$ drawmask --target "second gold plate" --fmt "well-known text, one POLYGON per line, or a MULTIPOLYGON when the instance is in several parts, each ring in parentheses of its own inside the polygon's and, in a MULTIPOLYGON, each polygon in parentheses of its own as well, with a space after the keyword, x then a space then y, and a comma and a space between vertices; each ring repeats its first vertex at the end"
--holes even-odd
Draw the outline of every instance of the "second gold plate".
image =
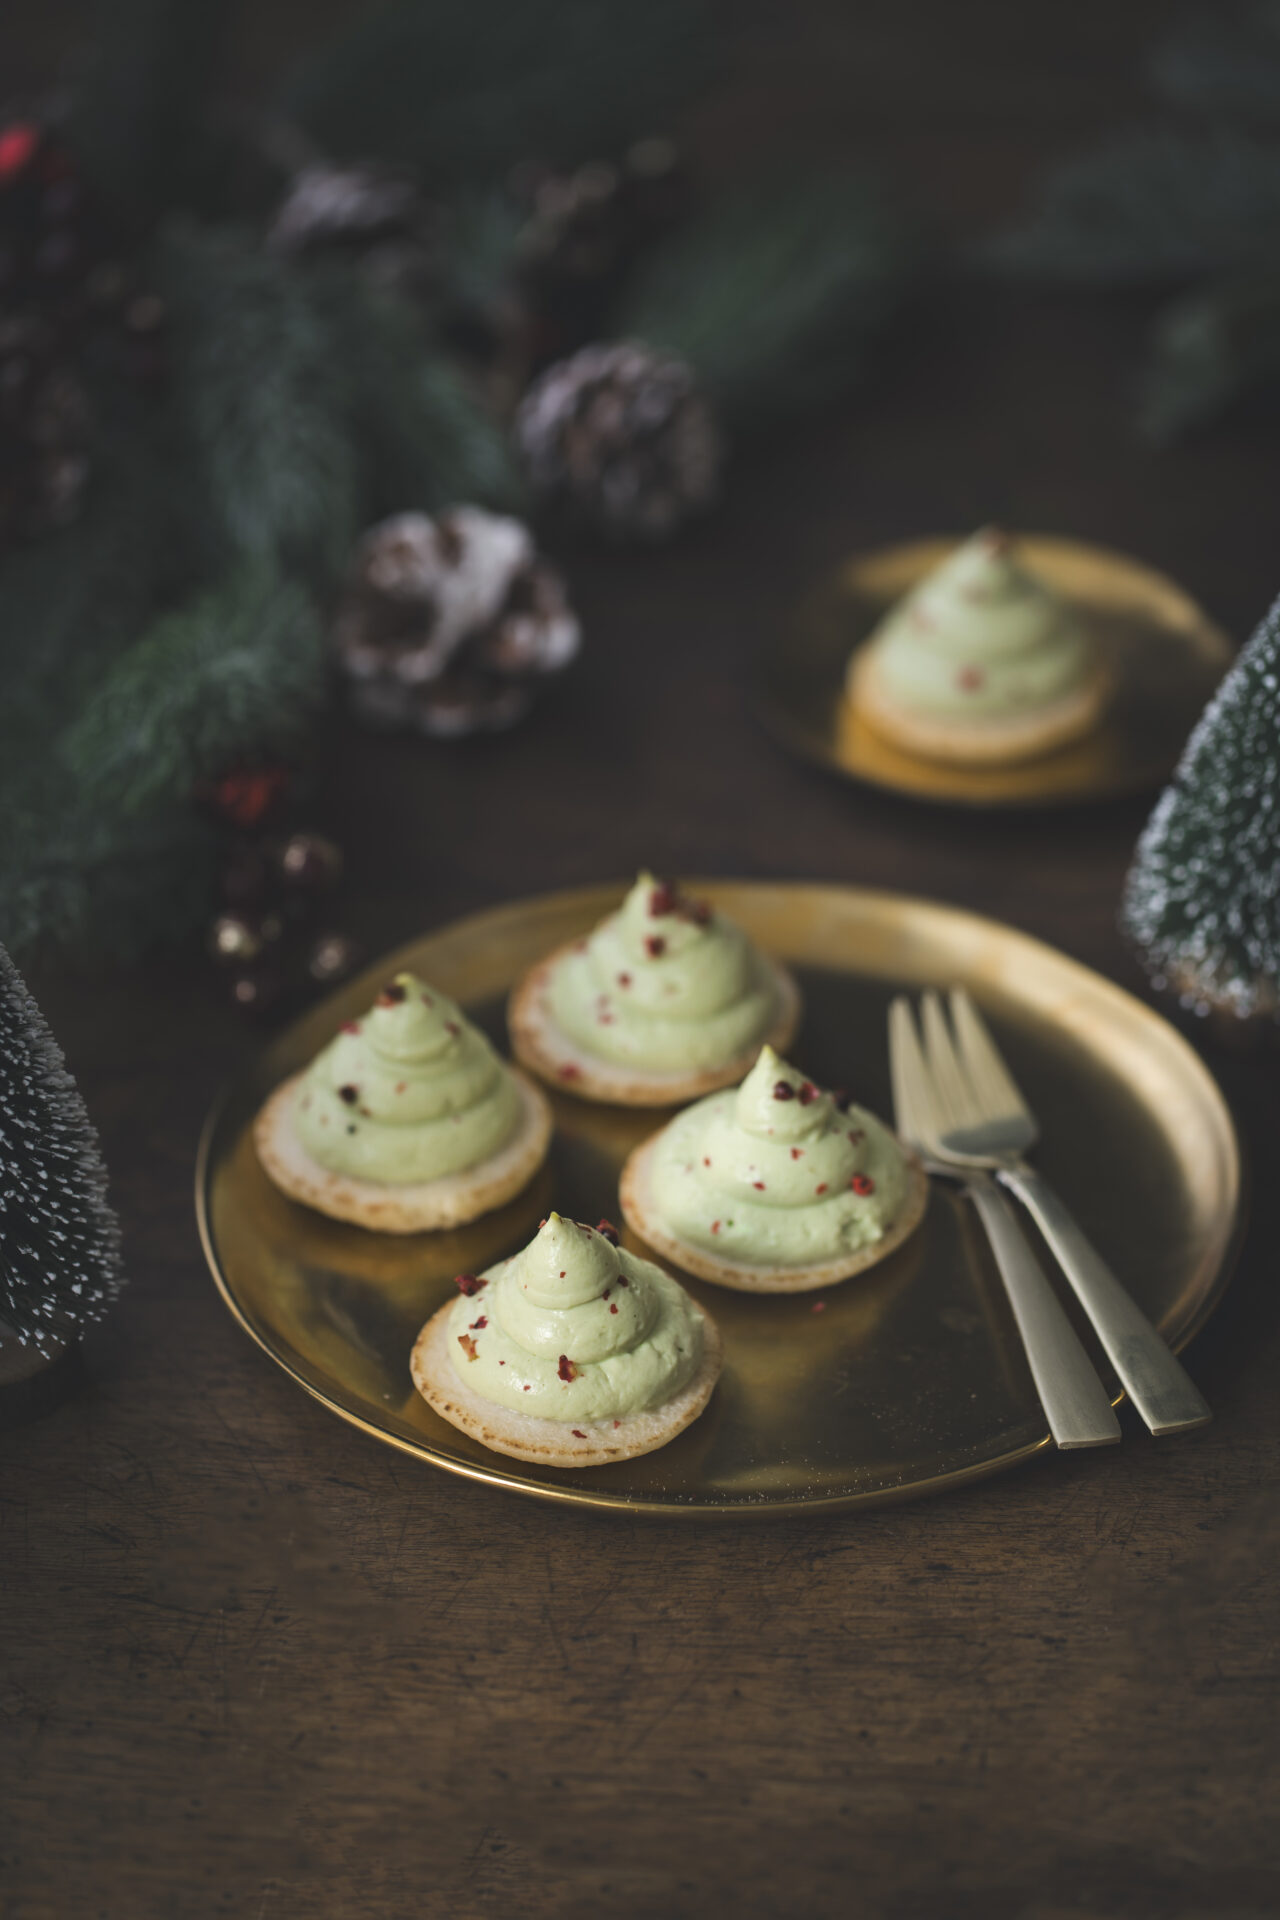
MULTIPOLYGON (((211 1115, 200 1150, 196 1200, 204 1251, 230 1310, 262 1348, 316 1398, 371 1437, 451 1472, 545 1500, 685 1517, 791 1513, 904 1500, 1008 1467, 1051 1444, 1008 1309, 977 1226, 955 1191, 936 1183, 924 1224, 903 1249, 868 1274, 817 1296, 752 1296, 687 1282, 720 1323, 726 1341, 726 1369, 707 1412, 671 1445, 640 1460, 576 1473, 531 1467, 494 1455, 438 1418, 411 1388, 407 1359, 418 1328, 451 1293, 455 1273, 480 1270, 523 1245, 552 1204, 577 1219, 617 1218, 617 1173, 627 1152, 667 1116, 605 1108, 553 1093, 557 1129, 549 1164, 527 1192, 500 1212, 455 1233, 384 1237, 331 1221, 288 1200, 269 1183, 253 1153, 249 1124, 266 1092, 302 1065, 401 968, 413 968, 458 999, 504 1047, 503 1001, 514 980, 545 952, 579 935, 620 901, 623 888, 600 888, 520 902, 449 926, 401 949, 300 1020, 260 1057, 211 1115)), ((965 984, 982 1007, 1044 1127, 1039 1162, 1170 1344, 1182 1346, 1211 1311, 1228 1269, 1240 1214, 1240 1166, 1232 1123, 1218 1087, 1192 1048, 1158 1015, 1100 976, 1007 926, 922 901, 835 886, 691 882, 798 972, 807 1004, 795 1064, 889 1115, 885 1012, 895 990, 965 984)))
POLYGON ((1005 767, 962 767, 917 758, 882 740, 857 715, 844 695, 844 673, 851 651, 868 636, 886 610, 955 549, 954 540, 919 541, 853 557, 801 606, 786 633, 760 663, 755 694, 763 721, 793 750, 844 775, 924 800, 979 809, 1060 805, 1155 788, 1169 775, 1196 719, 1233 657, 1232 645, 1189 596, 1166 577, 1119 553, 1049 536, 1027 535, 1017 539, 1018 555, 1037 576, 1080 608, 1090 624, 1115 684, 1115 698, 1099 726, 1086 738, 1038 758, 1005 767))

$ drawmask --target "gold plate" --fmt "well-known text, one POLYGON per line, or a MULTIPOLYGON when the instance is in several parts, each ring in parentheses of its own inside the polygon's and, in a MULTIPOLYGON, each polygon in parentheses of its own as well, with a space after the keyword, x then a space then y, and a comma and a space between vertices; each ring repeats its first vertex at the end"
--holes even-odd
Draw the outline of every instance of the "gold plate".
POLYGON ((755 695, 761 716, 783 743, 811 760, 859 780, 933 802, 982 808, 1070 804, 1157 787, 1171 772, 1194 722, 1235 654, 1229 639, 1173 581, 1124 555, 1054 537, 1019 535, 1018 553, 1032 571, 1083 611, 1115 681, 1116 694, 1100 725, 1084 739, 1038 758, 1006 767, 968 768, 924 760, 882 741, 857 715, 844 695, 844 672, 854 646, 866 639, 887 609, 955 549, 956 541, 932 538, 853 557, 803 603, 782 639, 760 661, 755 695))
MULTIPOLYGON (((493 1454, 436 1417, 411 1387, 407 1361, 417 1329, 450 1294, 455 1273, 480 1270, 523 1244, 552 1204, 580 1219, 617 1218, 617 1174, 627 1152, 668 1116, 595 1106, 555 1093, 556 1131, 550 1162, 527 1192, 498 1213, 459 1231, 392 1238, 333 1222, 288 1200, 268 1182, 253 1153, 249 1126, 260 1101, 367 1004, 392 972, 410 966, 459 999, 495 1038, 504 1038, 503 1003, 514 979, 549 950, 579 935, 619 902, 623 888, 600 888, 524 901, 456 923, 400 950, 298 1021, 233 1085, 210 1116, 200 1148, 195 1191, 202 1243, 218 1286, 236 1318, 284 1370, 363 1432, 450 1471, 539 1498, 668 1515, 774 1514, 902 1500, 1006 1468, 1051 1444, 1008 1309, 974 1220, 953 1189, 936 1182, 923 1227, 899 1253, 866 1275, 817 1296, 754 1296, 686 1282, 723 1328, 726 1368, 707 1412, 670 1446, 637 1461, 575 1472, 533 1468, 493 1454)), ((1111 983, 1022 933, 976 916, 909 898, 831 886, 706 882, 695 885, 798 973, 807 999, 796 1064, 887 1115, 886 1007, 896 989, 963 982, 982 1006, 1045 1128, 1041 1165, 1175 1348, 1204 1322, 1224 1283, 1240 1213, 1240 1166, 1232 1119, 1201 1059, 1165 1020, 1111 983)))

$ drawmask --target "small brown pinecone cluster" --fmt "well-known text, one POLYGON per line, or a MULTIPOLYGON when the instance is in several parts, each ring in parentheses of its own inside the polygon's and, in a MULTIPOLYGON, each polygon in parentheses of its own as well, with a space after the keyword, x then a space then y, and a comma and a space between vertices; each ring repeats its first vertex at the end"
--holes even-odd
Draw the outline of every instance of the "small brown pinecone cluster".
POLYGON ((292 256, 339 252, 358 258, 369 278, 377 284, 410 293, 426 292, 435 278, 437 249, 433 214, 414 181, 406 175, 372 162, 341 165, 312 161, 296 170, 270 224, 266 238, 269 249, 292 256))
POLYGON ((507 728, 527 713, 538 680, 565 667, 579 651, 580 628, 558 573, 542 560, 527 529, 517 520, 465 505, 433 517, 418 512, 399 514, 371 528, 359 542, 349 583, 333 624, 333 648, 355 714, 372 725, 411 729, 439 738, 507 728))
POLYGON ((683 362, 636 343, 592 345, 549 367, 530 387, 517 412, 514 429, 516 446, 537 497, 573 523, 614 540, 660 540, 716 501, 723 448, 713 413, 698 389, 692 370, 683 362))
POLYGON ((12 122, 0 129, 0 545, 36 537, 75 518, 90 470, 94 418, 83 375, 92 366, 110 382, 120 376, 141 385, 163 374, 164 307, 158 297, 139 284, 86 180, 74 151, 56 130, 33 120, 12 122))

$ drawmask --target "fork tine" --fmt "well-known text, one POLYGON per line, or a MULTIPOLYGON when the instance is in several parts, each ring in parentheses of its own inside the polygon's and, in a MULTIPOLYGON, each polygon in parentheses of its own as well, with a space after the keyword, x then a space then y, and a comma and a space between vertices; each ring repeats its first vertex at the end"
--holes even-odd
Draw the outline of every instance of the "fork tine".
POLYGON ((966 990, 958 988, 951 993, 952 1024, 963 1069, 967 1073, 975 1100, 988 1115, 1017 1116, 1031 1120, 1030 1109, 1008 1070, 981 1016, 966 990))
POLYGON ((925 1057, 942 1133, 972 1125, 979 1117, 956 1054, 939 995, 932 989, 924 994, 922 1003, 925 1057))
POLYGON ((932 1124, 928 1083, 910 1002, 905 996, 898 996, 891 1005, 889 1013, 889 1054, 896 1127, 900 1136, 909 1143, 929 1150, 936 1129, 932 1124))

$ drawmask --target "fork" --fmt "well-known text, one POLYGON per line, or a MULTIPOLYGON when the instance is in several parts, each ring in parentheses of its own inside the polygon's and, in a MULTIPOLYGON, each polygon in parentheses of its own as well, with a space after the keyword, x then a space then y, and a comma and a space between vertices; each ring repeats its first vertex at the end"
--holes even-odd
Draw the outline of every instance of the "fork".
POLYGON ((1131 1400, 1154 1435, 1196 1428, 1212 1418, 1210 1408, 1162 1338, 1103 1260, 1055 1190, 1023 1157, 1040 1136, 1038 1126, 967 992, 958 989, 951 994, 951 1031, 937 993, 924 994, 923 1014, 926 1054, 940 1097, 944 1123, 934 1144, 940 1159, 988 1170, 1023 1203, 1061 1266, 1131 1400))
POLYGON ((1120 1427, 1108 1395, 1018 1223, 1012 1204, 984 1168, 945 1162, 936 1151, 939 1113, 935 1090, 920 1047, 910 1003, 900 996, 889 1009, 889 1046, 896 1128, 902 1138, 925 1157, 926 1169, 960 1180, 983 1222, 1021 1336, 1032 1377, 1056 1445, 1062 1449, 1112 1444, 1120 1440, 1120 1427))

